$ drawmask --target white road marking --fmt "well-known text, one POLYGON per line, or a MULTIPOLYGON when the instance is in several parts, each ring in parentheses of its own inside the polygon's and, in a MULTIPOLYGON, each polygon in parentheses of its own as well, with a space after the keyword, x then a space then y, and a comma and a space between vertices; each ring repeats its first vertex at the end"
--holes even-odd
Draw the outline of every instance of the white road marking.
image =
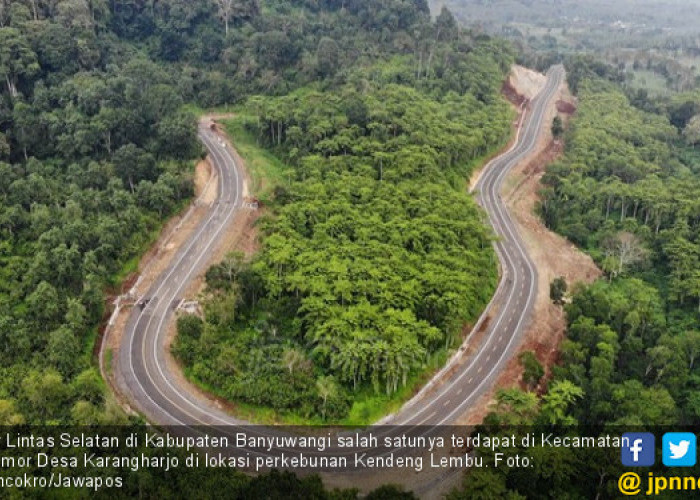
MULTIPOLYGON (((500 202, 500 197, 497 190, 505 175, 516 162, 520 161, 526 152, 529 152, 537 139, 539 134, 531 134, 533 128, 541 126, 545 107, 541 106, 535 113, 538 119, 531 119, 523 128, 525 131, 524 137, 528 138, 529 144, 526 148, 523 141, 516 140, 512 148, 507 154, 509 154, 517 149, 524 149, 511 159, 503 164, 496 173, 488 176, 489 187, 491 198, 483 199, 484 203, 493 209, 493 213, 489 212, 489 217, 492 221, 492 225, 503 234, 512 237, 508 243, 511 248, 515 248, 520 254, 520 268, 524 273, 523 261, 531 271, 530 286, 530 291, 524 309, 525 311, 529 307, 534 299, 534 291, 536 284, 536 277, 537 273, 532 264, 514 231, 515 230, 507 213, 500 202)), ((224 420, 218 416, 222 413, 218 412, 215 413, 211 412, 205 407, 196 405, 189 400, 185 395, 180 394, 164 374, 158 354, 162 354, 157 349, 163 330, 161 326, 168 314, 163 314, 154 341, 154 350, 152 360, 154 360, 162 380, 171 388, 179 399, 192 406, 201 413, 214 419, 224 423, 239 422, 226 415, 224 420)), ((497 369, 517 336, 513 335, 498 361, 493 366, 488 376, 483 378, 478 387, 456 408, 439 423, 446 422, 470 400, 487 381, 492 373, 497 369)), ((156 408, 166 416, 184 425, 184 423, 179 420, 166 409, 157 404, 150 396, 139 380, 134 370, 133 360, 130 355, 133 351, 134 334, 130 339, 132 348, 129 351, 129 366, 136 382, 147 399, 151 401, 156 408)), ((163 397, 173 405, 185 414, 193 418, 195 423, 202 423, 203 419, 194 416, 169 398, 153 380, 148 369, 148 358, 144 356, 143 360, 145 363, 146 373, 159 395, 163 397)), ((503 267, 507 267, 506 264, 515 264, 508 252, 501 253, 498 248, 496 249, 503 267)), ((473 360, 469 365, 470 368, 481 356, 492 342, 493 335, 490 335, 482 348, 477 353, 473 360)), ((515 273, 515 279, 503 310, 507 310, 513 299, 518 279, 518 273, 515 273)), ((156 312, 165 304, 166 310, 168 306, 166 299, 153 306, 154 311, 149 320, 149 324, 156 312)), ((461 379, 468 370, 464 370, 445 390, 449 390, 461 379)), ((520 326, 526 315, 522 313, 516 327, 515 333, 520 332, 520 326)), ((504 314, 501 314, 495 326, 489 330, 497 332, 499 323, 504 319, 504 314)), ((414 416, 418 416, 426 410, 430 408, 431 404, 426 404, 414 416)), ((433 411, 425 420, 429 420, 437 414, 437 411, 433 411)), ((226 221, 232 216, 235 211, 235 206, 228 214, 226 221)), ((548 95, 544 91, 534 100, 539 103, 541 95, 548 95)), ((215 233, 216 236, 226 224, 222 224, 215 233)), ((144 342, 149 330, 148 326, 144 332, 144 342)), ((554 80, 551 77, 547 87, 549 89, 554 80)), ((222 191, 224 182, 219 183, 219 191, 222 191)), ((193 266, 187 276, 186 281, 196 266, 193 266)), ((211 230, 208 223, 201 228, 211 230)), ((499 293, 501 286, 505 280, 501 280, 497 294, 499 293)), ((520 286, 521 294, 525 284, 521 282, 520 286)), ((482 364, 478 369, 479 374, 484 369, 482 364)), ((549 90, 548 100, 554 96, 549 90)), ((240 187, 240 182, 237 178, 236 188, 240 187)), ((436 395, 436 399, 445 394, 445 392, 436 395)), ((226 153, 233 162, 233 160, 226 149, 226 153)), ((161 286, 167 282, 168 278, 167 276, 161 286)), ((475 378, 471 377, 468 383, 472 382, 475 378)), ((234 172, 237 177, 238 175, 237 168, 234 172)), ((500 335, 499 341, 503 339, 503 335, 500 335)), ((237 188, 236 197, 240 193, 237 188)), ((144 316, 141 313, 139 320, 144 316)), ((505 248, 502 244, 497 246, 505 248)), ((207 252, 202 252, 201 257, 207 252)), ((197 264, 201 259, 196 259, 197 264)), ((128 333, 136 333, 134 330, 128 333)), ((519 136, 521 131, 517 131, 519 136)), ((498 158, 503 158, 505 154, 498 158)), ((211 241, 215 241, 215 236, 211 241)), ((180 284, 184 286, 185 282, 180 284)), ((460 387, 460 394, 462 390, 460 387)))

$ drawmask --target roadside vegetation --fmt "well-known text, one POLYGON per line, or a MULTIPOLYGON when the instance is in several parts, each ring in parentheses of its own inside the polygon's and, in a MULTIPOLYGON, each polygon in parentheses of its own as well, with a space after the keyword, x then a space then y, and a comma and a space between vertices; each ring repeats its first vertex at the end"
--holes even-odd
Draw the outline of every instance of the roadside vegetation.
POLYGON ((548 225, 589 251, 606 273, 608 280, 575 292, 572 304, 567 308, 570 326, 569 339, 563 346, 564 363, 560 374, 584 388, 585 396, 575 413, 582 422, 615 422, 650 424, 680 422, 687 425, 699 423, 700 410, 695 399, 697 371, 694 361, 700 335, 700 163, 687 153, 691 140, 682 136, 692 117, 672 126, 673 106, 663 114, 653 114, 633 108, 623 94, 609 83, 594 79, 580 84, 581 107, 568 136, 568 151, 562 161, 550 167, 544 181, 547 186, 542 205, 543 215, 548 225), (605 360, 610 366, 610 372, 593 370, 594 359, 605 360), (642 403, 649 398, 656 402, 652 407, 642 403))
POLYGON ((160 228, 162 221, 192 195, 192 163, 200 153, 193 117, 181 111, 182 99, 168 71, 142 57, 134 57, 107 36, 108 11, 98 10, 91 13, 41 10, 34 13, 23 2, 3 2, 0 11, 0 73, 3 83, 0 93, 0 340, 0 425, 70 422, 86 424, 122 421, 121 411, 105 403, 105 389, 91 357, 98 324, 105 308, 105 293, 120 283, 160 228))
POLYGON ((89 353, 110 292, 115 294, 165 220, 191 197, 193 163, 200 155, 193 109, 243 107, 244 119, 231 125, 262 152, 268 186, 260 186, 269 217, 263 223, 263 249, 252 263, 234 259, 210 271, 206 324, 183 329, 179 352, 194 377, 233 400, 311 418, 331 421, 358 414, 376 416, 383 400, 411 393, 406 389, 438 364, 487 302, 496 281, 496 262, 480 211, 463 190, 464 180, 478 159, 506 142, 512 115, 498 91, 514 56, 506 43, 459 30, 448 10, 432 22, 426 1, 390 0, 384 2, 240 1, 228 12, 221 2, 169 0, 157 3, 0 1, 0 263, 1 399, 6 422, 100 422, 120 419, 118 410, 105 407, 105 391, 89 353), (195 339, 199 327, 210 344, 195 339), (356 395, 365 401, 353 410, 356 395))
MULTIPOLYGON (((181 316, 174 351, 193 381, 240 405, 242 413, 264 421, 367 423, 396 408, 445 358, 488 301, 496 284, 497 264, 483 216, 463 187, 475 164, 506 142, 513 116, 498 91, 516 55, 507 42, 460 28, 446 9, 431 20, 426 0, 241 0, 229 3, 210 0, 0 0, 0 424, 115 424, 127 419, 108 396, 91 354, 108 295, 117 292, 165 221, 192 197, 192 168, 202 152, 196 138, 196 110, 233 108, 237 114, 226 125, 259 175, 254 184, 268 211, 261 225, 262 251, 250 261, 235 253, 208 271, 204 318, 181 316)), ((671 424, 688 427, 700 424, 700 95, 697 79, 700 56, 697 37, 616 24, 595 32, 589 19, 574 33, 533 21, 532 33, 507 25, 505 32, 523 46, 518 59, 544 69, 565 56, 571 90, 579 96, 579 109, 568 130, 556 124, 567 151, 545 174, 540 213, 547 225, 588 251, 605 272, 605 279, 586 287, 554 282, 552 297, 567 313, 568 328, 559 364, 547 372, 532 352, 522 355, 523 387, 500 391, 486 423, 492 430, 518 424, 547 432, 559 425, 641 426, 671 424), (639 51, 605 50, 622 38, 639 51), (574 53, 598 51, 604 59, 574 53)), ((472 472, 453 498, 592 497, 613 495, 619 455, 561 448, 540 458, 536 469, 485 468, 472 472)), ((225 489, 242 497, 355 498, 356 491, 325 492, 317 478, 298 479, 284 473, 251 478, 235 473, 204 481, 193 470, 179 483, 156 473, 139 475, 125 492, 148 496, 225 489)), ((403 497, 387 487, 376 498, 403 497)))
POLYGON ((336 422, 367 424, 411 396, 412 388, 445 359, 446 352, 460 341, 464 325, 473 324, 495 289, 497 268, 490 235, 479 209, 463 187, 477 159, 506 143, 513 114, 498 92, 513 59, 506 46, 489 39, 474 39, 467 33, 460 33, 447 11, 433 24, 424 12, 415 18, 413 46, 430 42, 434 55, 399 55, 344 69, 344 76, 324 81, 324 86, 306 86, 280 98, 252 97, 228 127, 243 133, 243 149, 249 149, 253 161, 268 165, 262 169, 282 181, 274 190, 267 218, 261 223, 263 250, 249 263, 236 254, 209 271, 205 321, 190 317, 181 318, 175 353, 185 364, 187 373, 205 387, 269 421, 271 414, 286 422, 336 422), (266 157, 249 144, 251 138, 280 159, 266 157))
POLYGON ((231 116, 218 121, 223 125, 225 132, 234 144, 237 151, 245 161, 247 172, 251 178, 251 191, 264 205, 268 205, 273 201, 276 189, 286 187, 291 180, 292 169, 273 153, 261 145, 256 133, 251 128, 251 123, 257 123, 257 117, 249 112, 244 106, 238 106, 230 112, 231 116))
MULTIPOLYGON (((581 58, 569 68, 570 85, 578 90, 579 109, 565 135, 566 151, 562 159, 550 166, 544 177, 540 212, 547 225, 589 252, 606 274, 604 278, 588 287, 576 286, 568 291, 560 279, 552 285, 552 299, 565 306, 568 326, 559 361, 546 380, 531 357, 522 357, 527 387, 501 390, 485 423, 493 432, 506 426, 528 426, 528 431, 590 435, 627 432, 631 428, 649 430, 662 426, 691 427, 700 423, 700 401, 698 395, 700 336, 700 161, 696 151, 696 136, 690 132, 700 109, 696 93, 689 93, 656 105, 657 112, 648 112, 648 102, 630 101, 617 82, 615 69, 581 58), (533 391, 533 387, 547 387, 543 394, 533 391)), ((482 469, 469 475, 451 498, 530 496, 545 490, 549 496, 589 498, 617 491, 616 479, 623 472, 618 451, 562 449, 538 455, 539 471, 522 474, 482 469), (593 481, 579 481, 580 477, 597 478, 593 481)))

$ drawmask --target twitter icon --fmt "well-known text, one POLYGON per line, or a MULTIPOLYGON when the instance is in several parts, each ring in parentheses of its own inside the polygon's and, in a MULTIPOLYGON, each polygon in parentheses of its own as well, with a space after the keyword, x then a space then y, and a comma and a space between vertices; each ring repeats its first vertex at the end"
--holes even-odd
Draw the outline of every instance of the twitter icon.
POLYGON ((697 439, 695 434, 691 433, 666 433, 663 437, 663 451, 662 456, 664 465, 672 467, 691 467, 696 465, 697 455, 697 439))

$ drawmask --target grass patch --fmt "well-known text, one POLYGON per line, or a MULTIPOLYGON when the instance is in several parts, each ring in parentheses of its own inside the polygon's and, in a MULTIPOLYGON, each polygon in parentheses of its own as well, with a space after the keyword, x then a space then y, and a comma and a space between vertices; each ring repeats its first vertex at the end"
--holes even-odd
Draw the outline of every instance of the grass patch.
POLYGON ((217 120, 241 157, 246 163, 247 170, 252 182, 251 193, 266 203, 271 201, 275 187, 289 185, 292 169, 271 152, 259 145, 257 137, 249 130, 248 126, 257 123, 257 117, 242 105, 225 105, 210 109, 204 109, 194 104, 187 104, 183 109, 199 117, 210 115, 230 115, 229 118, 217 120))
POLYGON ((108 375, 112 374, 112 370, 113 352, 111 348, 107 348, 105 351, 104 355, 104 359, 105 373, 108 375))
POLYGON ((94 360, 93 354, 98 337, 98 329, 99 328, 95 327, 90 329, 88 333, 84 336, 83 341, 83 350, 82 355, 87 365, 92 365, 94 360))
MULTIPOLYGON (((132 257, 124 263, 124 264, 110 279, 111 285, 116 286, 122 283, 132 274, 138 271, 139 263, 143 255, 137 254, 132 257)), ((144 250, 154 243, 157 238, 159 231, 154 231, 149 237, 144 245, 144 250)))
POLYGON ((270 203, 275 187, 289 185, 292 169, 271 152, 260 146, 254 134, 249 131, 247 125, 258 121, 256 117, 239 110, 234 117, 220 121, 225 131, 238 152, 245 161, 247 169, 252 181, 252 193, 264 202, 270 203))

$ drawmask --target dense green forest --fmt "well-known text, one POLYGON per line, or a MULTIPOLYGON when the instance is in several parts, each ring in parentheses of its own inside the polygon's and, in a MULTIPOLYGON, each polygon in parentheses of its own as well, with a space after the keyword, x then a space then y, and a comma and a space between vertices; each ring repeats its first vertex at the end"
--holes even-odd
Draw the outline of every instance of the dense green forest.
MULTIPOLYGON (((436 25, 430 22, 424 0, 346 1, 240 1, 0 0, 0 424, 107 424, 127 421, 108 396, 92 355, 97 328, 106 308, 106 296, 115 292, 167 218, 191 198, 193 162, 203 153, 196 139, 196 118, 186 110, 243 102, 247 96, 315 93, 326 102, 325 112, 344 119, 323 130, 323 139, 366 136, 370 150, 385 155, 387 181, 379 183, 369 174, 371 151, 340 161, 338 150, 323 149, 313 167, 312 150, 296 144, 300 155, 292 159, 292 138, 272 136, 277 150, 299 168, 299 180, 278 197, 290 216, 301 209, 291 203, 295 197, 312 196, 302 176, 315 176, 314 187, 327 193, 329 210, 338 211, 359 200, 348 190, 335 197, 340 182, 323 177, 322 171, 349 179, 352 168, 362 172, 353 187, 375 190, 397 205, 383 206, 373 230, 381 232, 385 225, 401 232, 408 213, 429 217, 424 200, 450 209, 451 245, 469 247, 485 281, 494 280, 489 236, 472 201, 456 192, 438 194, 451 176, 468 171, 466 162, 504 139, 511 115, 493 95, 512 55, 499 43, 459 36, 453 19, 447 12, 436 25), (393 96, 395 106, 407 94, 427 111, 439 110, 459 134, 468 133, 458 118, 491 111, 491 129, 473 137, 469 149, 456 143, 434 144, 419 136, 445 124, 416 123, 403 109, 386 108, 383 118, 369 112, 376 100, 393 96), (396 170, 401 166, 407 173, 423 168, 435 184, 399 186, 396 170), (346 108, 342 96, 352 88, 363 97, 364 110, 346 108), (383 74, 377 62, 394 57, 395 64, 383 74), (483 73, 465 76, 464 68, 481 69, 483 73), (372 134, 369 125, 392 127, 372 134), (466 216, 464 221, 451 223, 454 213, 466 216), (418 204, 404 209, 400 204, 410 199, 418 204), (313 168, 302 174, 301 163, 313 168)), ((222 487, 237 497, 355 498, 357 492, 325 492, 317 478, 299 479, 286 473, 250 479, 238 473, 205 478, 189 475, 180 482, 147 473, 129 485, 129 493, 150 496, 219 491, 222 487)), ((260 280, 261 296, 246 310, 244 294, 233 294, 239 283, 221 283, 213 269, 212 290, 224 290, 235 302, 210 314, 212 325, 225 327, 224 317, 244 315, 281 318, 290 329, 292 307, 300 308, 287 289, 277 304, 271 298, 289 283, 274 284, 261 259, 253 280, 260 280)), ((388 339, 399 338, 398 326, 408 324, 408 339, 395 344, 418 358, 447 338, 426 320, 398 307, 403 297, 395 294, 396 305, 367 306, 365 321, 376 321, 388 339)), ((273 244, 285 230, 282 216, 272 217, 266 229, 270 234, 266 258, 276 258, 273 244)), ((444 243, 441 233, 412 234, 411 246, 444 243)), ((452 251, 435 252, 433 264, 441 273, 455 264, 452 251)), ((455 321, 436 302, 428 313, 433 321, 455 321)), ((374 493, 377 498, 411 498, 389 487, 374 493)), ((381 235, 383 248, 399 250, 404 243, 381 235)), ((356 209, 358 218, 369 214, 368 193, 356 209)), ((321 115, 308 114, 301 126, 320 126, 321 115)), ((314 390, 333 379, 311 380, 314 390)), ((476 302, 488 299, 488 289, 484 286, 476 302)), ((403 264, 387 255, 386 266, 403 264)), ((458 285, 473 289, 470 277, 458 285)), ((239 289, 256 294, 256 285, 239 289)), ((322 142, 316 137, 308 146, 314 148, 322 142)), ((462 314, 471 318, 478 305, 462 314)), ((263 347, 275 353, 275 342, 263 347)))
POLYGON ((512 56, 503 44, 461 34, 448 11, 431 23, 427 3, 421 0, 388 0, 381 2, 244 1, 232 2, 167 0, 161 2, 1 0, 0 7, 0 322, 3 422, 99 422, 120 418, 118 410, 105 408, 105 394, 91 355, 97 325, 105 310, 105 297, 128 273, 167 217, 192 195, 192 161, 202 153, 196 139, 196 118, 184 110, 240 102, 252 94, 292 94, 278 101, 261 99, 260 122, 273 121, 259 138, 294 164, 299 180, 279 195, 280 211, 267 225, 266 249, 255 266, 251 286, 225 285, 238 291, 228 315, 247 321, 271 353, 289 347, 314 356, 320 368, 301 382, 317 393, 316 383, 334 386, 331 374, 345 388, 371 381, 391 391, 439 345, 449 344, 461 321, 472 319, 487 298, 495 277, 488 235, 471 200, 455 191, 439 192, 468 172, 468 162, 503 141, 511 115, 495 93, 512 56), (388 369, 370 364, 341 373, 335 347, 320 339, 334 329, 345 328, 348 343, 353 315, 388 342, 372 359, 388 369), (324 289, 338 272, 366 273, 365 292, 338 280, 331 297, 324 289), (328 202, 315 204, 319 240, 312 226, 300 227, 298 219, 308 208, 302 201, 320 195, 328 202), (338 311, 350 311, 343 325, 331 325, 329 316, 314 318, 320 304, 338 302, 338 311), (383 270, 376 277, 367 267, 371 243, 387 254, 383 270), (301 259, 320 259, 318 288, 299 281, 303 273, 313 273, 301 259), (422 216, 425 227, 412 233, 405 232, 407 219, 422 216), (355 229, 338 221, 339 215, 350 208, 355 211, 355 229), (461 280, 440 285, 439 276, 452 271, 462 273, 461 280), (278 328, 291 345, 265 339, 278 328), (306 116, 294 115, 296 102, 304 98, 306 116), (473 260, 461 262, 454 255, 467 248, 473 260), (484 117, 487 123, 475 133, 468 127, 484 117), (417 299, 426 292, 436 298, 423 306, 417 299), (444 223, 449 233, 434 231, 435 223, 444 223), (413 280, 395 287, 400 278, 411 275, 413 280), (431 182, 408 181, 423 174, 431 182), (365 234, 355 236, 363 218, 365 234), (417 262, 423 253, 432 256, 427 262, 417 262), (447 286, 454 299, 444 300, 447 286), (384 290, 375 285, 386 276, 384 290), (360 238, 352 249, 348 238, 360 238), (431 203, 441 214, 429 213, 431 203))
POLYGON ((224 397, 309 418, 341 421, 348 413, 358 393, 371 386, 371 392, 391 395, 405 385, 412 374, 425 370, 433 353, 455 345, 464 326, 477 318, 496 286, 496 265, 490 235, 473 200, 465 192, 465 181, 479 158, 506 142, 513 114, 498 92, 513 59, 505 44, 486 38, 477 40, 459 32, 447 12, 434 23, 422 12, 412 32, 425 33, 433 42, 432 53, 423 61, 414 54, 378 58, 373 64, 359 65, 323 88, 307 86, 277 99, 251 97, 244 109, 254 117, 246 125, 261 144, 282 157, 291 168, 291 184, 278 187, 269 218, 263 223, 263 250, 249 263, 234 255, 208 273, 209 297, 205 325, 195 318, 182 318, 176 351, 194 378, 224 397))
POLYGON ((666 115, 652 114, 632 107, 624 95, 609 84, 598 80, 589 80, 580 85, 581 109, 568 135, 569 146, 565 158, 550 168, 544 180, 547 186, 542 207, 543 215, 548 225, 590 251, 610 279, 577 293, 568 309, 569 339, 564 346, 562 375, 583 387, 586 395, 577 412, 579 420, 589 422, 616 421, 648 424, 669 422, 698 423, 700 414, 696 396, 698 376, 694 352, 699 348, 700 280, 700 159, 682 134, 693 118, 671 124, 673 108, 666 115), (643 400, 655 400, 655 405, 645 405, 643 400))
POLYGON ((38 2, 4 2, 0 4, 0 158, 0 354, 2 378, 0 385, 0 423, 97 422, 120 420, 119 412, 105 407, 102 383, 91 358, 95 330, 104 310, 105 290, 117 282, 130 259, 142 252, 163 219, 192 194, 192 160, 200 154, 194 118, 181 111, 183 100, 168 71, 124 45, 108 31, 109 11, 83 2, 57 2, 51 7, 38 2))
MULTIPOLYGON (((485 426, 495 432, 506 426, 529 426, 527 431, 563 433, 571 429, 580 436, 665 425, 693 426, 700 424, 700 367, 697 362, 700 347, 700 160, 692 130, 700 104, 695 93, 685 93, 656 105, 653 113, 632 105, 619 86, 602 75, 615 79, 616 70, 605 70, 603 65, 583 58, 569 72, 572 86, 579 90, 580 107, 566 135, 566 151, 563 158, 550 166, 543 180, 541 214, 548 226, 569 238, 592 255, 605 272, 605 278, 590 286, 574 288, 565 306, 568 328, 551 380, 542 380, 542 367, 525 367, 531 390, 511 389, 500 392, 485 426), (545 383, 547 390, 541 397, 533 389, 545 383)), ((537 455, 538 469, 525 475, 514 472, 480 471, 466 476, 463 488, 452 493, 451 498, 486 498, 490 495, 513 498, 562 497, 587 498, 617 494, 616 480, 622 470, 616 451, 562 449, 556 453, 550 450, 537 455)), ((646 100, 634 103, 647 109, 646 100)))
MULTIPOLYGON (((0 424, 119 423, 126 419, 109 399, 91 353, 107 295, 115 291, 168 217, 191 198, 193 162, 203 153, 196 139, 196 118, 186 110, 236 104, 248 133, 289 167, 289 182, 276 187, 261 225, 263 248, 251 262, 236 253, 207 272, 206 318, 181 317, 174 351, 194 379, 227 398, 315 422, 342 421, 365 394, 393 395, 455 343, 490 298, 497 279, 497 265, 482 214, 465 190, 465 180, 479 161, 507 140, 512 114, 498 92, 514 56, 507 43, 460 29, 447 10, 431 21, 425 0, 237 0, 51 0, 0 0, 0 424)), ((700 94, 697 89, 659 99, 617 85, 626 79, 620 69, 577 55, 567 60, 571 88, 578 94, 581 107, 565 135, 566 154, 546 171, 540 213, 546 224, 590 253, 605 272, 605 279, 556 300, 566 304, 568 333, 550 380, 532 356, 522 356, 528 388, 500 391, 486 426, 529 425, 545 430, 557 425, 597 424, 606 425, 700 424, 700 151, 700 94)), ((589 497, 609 494, 617 460, 591 452, 564 450, 541 456, 537 470, 486 469, 471 473, 454 498, 589 497)), ((182 493, 202 484, 244 497, 355 498, 355 492, 325 492, 316 478, 300 479, 284 474, 252 479, 239 475, 207 481, 190 475, 183 484, 158 478, 129 492, 182 493)), ((377 499, 398 495, 389 489, 376 492, 377 499)), ((552 62, 549 56, 537 59, 542 68, 552 62)))

